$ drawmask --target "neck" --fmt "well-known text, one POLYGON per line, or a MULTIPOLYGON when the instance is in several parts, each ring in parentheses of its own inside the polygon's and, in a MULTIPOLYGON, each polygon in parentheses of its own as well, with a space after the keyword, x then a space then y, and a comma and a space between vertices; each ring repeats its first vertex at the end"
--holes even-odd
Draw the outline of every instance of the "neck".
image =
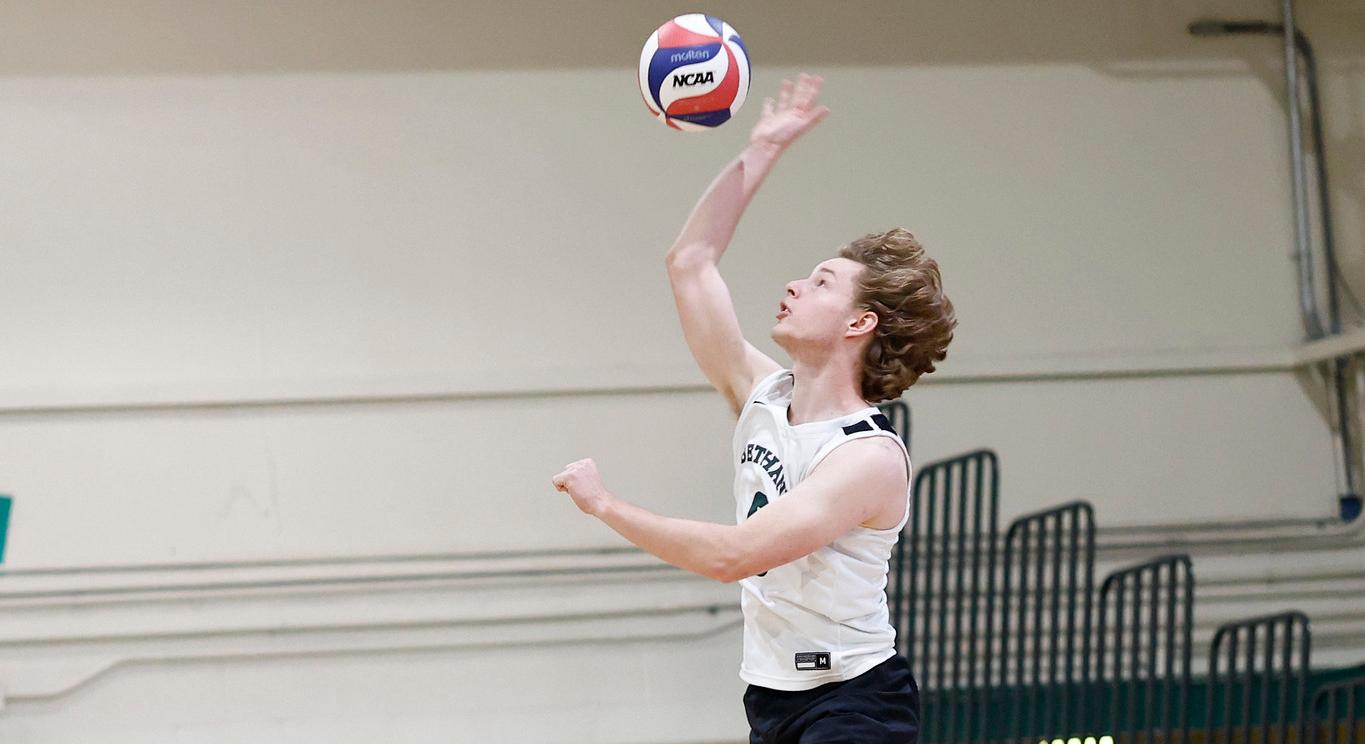
POLYGON ((822 365, 793 361, 793 388, 792 401, 788 411, 788 421, 793 425, 836 418, 867 407, 869 403, 862 398, 857 368, 853 363, 828 360, 822 365))

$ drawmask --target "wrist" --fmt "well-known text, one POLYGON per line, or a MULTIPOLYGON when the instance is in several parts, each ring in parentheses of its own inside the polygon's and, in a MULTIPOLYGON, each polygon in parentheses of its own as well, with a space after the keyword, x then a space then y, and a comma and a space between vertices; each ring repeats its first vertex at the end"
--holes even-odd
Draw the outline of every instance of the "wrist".
POLYGON ((603 490, 599 497, 595 499, 591 515, 606 523, 610 514, 614 511, 617 504, 617 499, 610 492, 603 490))
POLYGON ((746 161, 754 160, 771 163, 777 159, 785 149, 785 146, 776 143, 764 141, 750 142, 745 149, 743 156, 746 161))

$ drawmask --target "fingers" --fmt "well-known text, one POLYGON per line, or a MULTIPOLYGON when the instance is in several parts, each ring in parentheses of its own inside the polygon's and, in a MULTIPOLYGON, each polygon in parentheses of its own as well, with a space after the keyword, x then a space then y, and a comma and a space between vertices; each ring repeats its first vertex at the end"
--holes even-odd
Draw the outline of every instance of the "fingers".
MULTIPOLYGON (((796 82, 784 79, 775 104, 769 99, 765 99, 763 115, 768 116, 773 113, 793 109, 800 111, 807 111, 812 108, 823 85, 823 77, 801 73, 796 82)), ((820 119, 825 114, 820 114, 820 119)))
POLYGON ((590 458, 581 460, 567 464, 561 472, 552 477, 551 481, 556 490, 563 491, 568 491, 568 481, 574 476, 587 469, 595 467, 593 460, 590 458))
POLYGON ((811 107, 823 84, 823 77, 804 74, 800 75, 791 98, 791 106, 804 110, 811 107))
POLYGON ((809 91, 810 79, 808 75, 802 73, 799 77, 791 97, 791 106, 794 108, 804 109, 808 105, 809 99, 809 91))

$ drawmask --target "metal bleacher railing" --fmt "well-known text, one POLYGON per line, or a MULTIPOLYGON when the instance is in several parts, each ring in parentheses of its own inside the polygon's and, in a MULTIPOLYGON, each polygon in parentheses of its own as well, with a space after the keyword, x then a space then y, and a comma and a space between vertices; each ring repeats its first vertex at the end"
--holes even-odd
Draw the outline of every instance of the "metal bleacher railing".
MULTIPOLYGON (((921 685, 922 743, 1028 742, 1110 737, 1117 743, 1198 742, 1234 744, 1350 741, 1365 720, 1359 679, 1324 687, 1309 668, 1312 641, 1307 616, 1299 611, 1220 623, 1210 641, 1196 638, 1194 560, 1182 551, 1112 569, 1095 591, 1096 526, 1091 505, 1077 501, 1017 518, 1002 532, 999 528, 999 464, 994 452, 979 450, 924 466, 916 473, 910 518, 893 558, 887 592, 900 650, 910 662, 921 685), (1192 676, 1202 664, 1209 670, 1205 679, 1192 676)), ((1126 545, 1114 553, 1132 554, 1126 545)))
POLYGON ((932 734, 921 732, 926 741, 969 741, 980 735, 990 718, 989 683, 992 671, 997 569, 997 536, 998 504, 995 485, 998 473, 994 453, 980 451, 937 463, 916 475, 907 530, 893 557, 891 609, 895 626, 914 630, 899 633, 901 652, 908 658, 920 681, 925 705, 942 714, 925 722, 936 727, 932 734))
POLYGON ((1147 741, 1188 742, 1189 705, 1192 650, 1194 579, 1191 559, 1184 554, 1161 557, 1115 571, 1104 580, 1100 592, 1097 626, 1096 678, 1102 687, 1099 718, 1111 726, 1119 743, 1140 739, 1147 741))
POLYGON ((1365 673, 1354 676, 1330 681, 1317 689, 1311 706, 1310 717, 1311 740, 1317 744, 1350 744, 1365 743, 1365 673))
POLYGON ((1273 740, 1279 742, 1305 742, 1304 700, 1307 692, 1311 653, 1311 632, 1308 618, 1301 612, 1288 612, 1228 623, 1219 628, 1213 640, 1207 688, 1206 725, 1209 744, 1250 744, 1254 740, 1267 744, 1273 740))
POLYGON ((1084 731, 1092 665, 1094 558, 1094 510, 1086 502, 1074 502, 1016 518, 1007 530, 1003 563, 1001 658, 999 681, 1008 715, 1005 733, 1010 741, 1035 741, 1052 738, 1058 732, 1084 731))

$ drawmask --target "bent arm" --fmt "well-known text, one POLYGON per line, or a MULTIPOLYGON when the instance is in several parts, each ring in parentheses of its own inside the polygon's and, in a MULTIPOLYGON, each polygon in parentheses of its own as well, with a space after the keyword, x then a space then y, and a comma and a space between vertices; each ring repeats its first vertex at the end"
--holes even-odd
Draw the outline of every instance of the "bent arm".
POLYGON ((663 517, 604 493, 593 514, 636 546, 675 566, 728 583, 784 565, 829 544, 851 530, 905 506, 906 482, 903 453, 877 437, 854 441, 836 448, 799 486, 737 526, 663 517))

